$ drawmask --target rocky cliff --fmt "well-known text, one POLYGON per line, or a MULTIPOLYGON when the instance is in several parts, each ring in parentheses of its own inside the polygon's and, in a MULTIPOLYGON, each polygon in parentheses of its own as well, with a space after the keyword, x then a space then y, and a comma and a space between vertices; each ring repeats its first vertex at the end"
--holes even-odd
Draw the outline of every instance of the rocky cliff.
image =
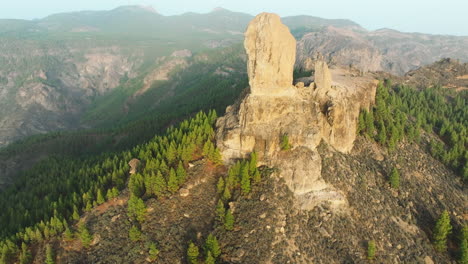
POLYGON ((326 63, 322 61, 316 62, 314 81, 307 87, 301 81, 293 87, 292 72, 295 61, 296 44, 292 35, 276 14, 261 13, 249 25, 246 32, 244 45, 248 56, 248 70, 250 90, 238 104, 228 107, 226 115, 217 121, 217 141, 225 162, 229 163, 235 159, 243 158, 253 151, 257 153, 261 164, 280 168, 280 174, 297 197, 301 207, 305 209, 311 208, 323 199, 339 205, 346 203, 345 198, 331 186, 325 183, 321 177, 321 160, 316 148, 322 140, 326 142, 337 151, 346 153, 352 149, 356 134, 357 117, 361 108, 369 108, 375 97, 376 82, 367 77, 351 77, 350 73, 340 69, 330 71, 326 63))

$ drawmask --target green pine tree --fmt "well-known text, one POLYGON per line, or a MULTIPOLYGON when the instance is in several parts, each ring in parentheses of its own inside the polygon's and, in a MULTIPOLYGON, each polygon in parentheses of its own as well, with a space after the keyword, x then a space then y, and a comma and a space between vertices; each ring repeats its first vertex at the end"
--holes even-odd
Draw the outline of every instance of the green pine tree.
POLYGON ((247 166, 244 166, 241 171, 241 186, 242 192, 243 194, 247 194, 250 193, 251 189, 251 183, 250 178, 249 171, 247 166))
POLYGON ((468 264, 468 225, 465 225, 462 230, 461 233, 459 251, 459 263, 462 264, 468 264))
POLYGON ((215 264, 215 260, 214 256, 213 256, 211 251, 208 251, 205 261, 205 264, 215 264))
POLYGON ((224 204, 222 200, 220 199, 219 198, 216 208, 216 213, 220 222, 223 223, 224 223, 225 215, 226 212, 224 204))
POLYGON ((26 244, 23 241, 22 243, 21 252, 19 258, 19 260, 20 264, 27 264, 31 263, 32 259, 32 256, 30 251, 26 244))
POLYGON ((225 185, 225 186, 222 198, 225 202, 226 201, 230 200, 232 196, 230 190, 229 186, 227 185, 225 185))
POLYGON ((177 178, 179 186, 180 185, 181 185, 185 182, 186 178, 186 172, 183 165, 181 161, 179 161, 179 162, 176 173, 177 178))
POLYGON ((50 244, 47 244, 46 247, 46 258, 44 262, 46 264, 55 264, 54 255, 52 248, 50 244))
POLYGON ((217 239, 215 235, 209 234, 206 240, 205 245, 205 251, 207 252, 211 252, 213 257, 216 258, 218 258, 221 253, 221 250, 217 239))
POLYGON ((387 137, 386 129, 385 125, 383 121, 382 120, 379 124, 379 128, 377 137, 377 141, 383 145, 386 143, 387 137))
POLYGON ((365 124, 366 130, 366 134, 371 138, 373 138, 375 129, 374 122, 374 116, 373 112, 367 112, 367 113, 365 116, 365 120, 366 126, 365 124))
POLYGON ((233 230, 234 224, 234 216, 232 214, 230 209, 228 209, 225 216, 224 223, 225 229, 229 231, 232 230, 233 230))
POLYGON ((258 169, 256 169, 253 175, 252 180, 253 178, 254 183, 260 183, 261 181, 261 175, 258 169))
POLYGON ((281 139, 280 146, 281 150, 289 150, 291 147, 289 142, 289 138, 287 134, 283 134, 281 137, 281 139))
POLYGON ((106 193, 106 196, 107 200, 112 200, 114 198, 112 193, 112 189, 108 189, 106 193))
POLYGON ((104 197, 100 189, 98 189, 97 194, 97 199, 96 201, 99 205, 104 203, 105 201, 104 197))
POLYGON ((220 177, 217 184, 217 193, 219 194, 223 193, 225 185, 225 183, 223 177, 220 177))
POLYGON ((135 242, 141 240, 142 236, 142 234, 140 230, 137 226, 132 226, 129 230, 129 237, 131 241, 135 242))
POLYGON ((447 238, 450 233, 451 233, 452 229, 451 223, 450 222, 450 218, 449 214, 447 210, 446 210, 444 211, 443 211, 440 217, 437 221, 434 229, 433 236, 433 240, 434 246, 437 251, 442 252, 446 250, 447 248, 447 238))
POLYGON ((90 246, 93 239, 93 237, 89 232, 85 224, 84 223, 80 225, 79 230, 79 234, 83 247, 87 248, 90 246))
POLYGON ((73 207, 73 214, 72 216, 73 220, 77 221, 80 220, 80 214, 78 212, 78 208, 76 208, 75 204, 73 207))
POLYGON ((67 226, 65 230, 64 235, 65 240, 69 241, 73 240, 73 233, 68 226, 67 226))
POLYGON ((158 170, 154 183, 153 190, 154 194, 158 197, 160 197, 166 192, 167 188, 167 184, 161 172, 159 171, 158 170))
POLYGON ((249 173, 250 175, 254 175, 255 171, 257 171, 257 154, 255 151, 250 154, 249 169, 249 173))
POLYGON ((396 167, 395 166, 392 170, 392 171, 389 178, 390 186, 395 189, 398 189, 400 185, 400 175, 396 167))
POLYGON ((357 130, 358 135, 359 134, 363 134, 365 132, 366 128, 365 116, 367 111, 365 110, 361 110, 359 114, 357 130))
POLYGON ((146 212, 146 206, 144 202, 141 198, 131 195, 129 200, 128 203, 127 209, 127 213, 129 217, 137 220, 137 221, 141 223, 145 220, 146 212))
POLYGON ((375 258, 376 246, 376 245, 374 240, 369 240, 371 241, 368 241, 367 253, 367 257, 370 261, 371 260, 375 258))
POLYGON ((160 252, 157 247, 155 243, 153 242, 151 242, 148 247, 149 249, 148 253, 149 255, 148 257, 150 261, 154 262, 158 257, 160 252))
POLYGON ((192 242, 190 242, 189 245, 187 252, 187 258, 189 263, 192 264, 197 264, 198 262, 199 252, 199 248, 192 242))
POLYGON ((172 167, 170 170, 167 186, 168 188, 168 190, 172 193, 178 192, 177 191, 179 187, 178 181, 176 173, 172 167))

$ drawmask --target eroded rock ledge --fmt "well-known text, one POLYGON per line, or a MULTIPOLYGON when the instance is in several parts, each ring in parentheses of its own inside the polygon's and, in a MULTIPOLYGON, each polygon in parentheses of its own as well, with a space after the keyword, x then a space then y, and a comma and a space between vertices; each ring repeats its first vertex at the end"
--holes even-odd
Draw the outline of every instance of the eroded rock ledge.
POLYGON ((351 151, 356 135, 356 128, 360 108, 369 108, 375 99, 376 82, 370 78, 360 77, 345 77, 347 70, 339 69, 330 71, 325 62, 320 61, 316 62, 314 81, 309 86, 299 83, 293 86, 293 69, 295 61, 296 41, 287 28, 276 14, 262 13, 255 17, 250 23, 245 34, 244 44, 248 57, 248 69, 250 92, 237 104, 227 108, 226 115, 217 121, 217 143, 227 164, 236 159, 245 157, 253 151, 257 152, 260 163, 280 169, 280 174, 294 193, 303 209, 312 209, 318 202, 327 201, 335 205, 346 204, 346 199, 331 186, 323 181, 321 175, 321 158, 316 149, 319 143, 323 140, 336 150, 345 153, 351 151), (283 135, 287 135, 292 148, 288 150, 280 150, 280 140, 283 135))

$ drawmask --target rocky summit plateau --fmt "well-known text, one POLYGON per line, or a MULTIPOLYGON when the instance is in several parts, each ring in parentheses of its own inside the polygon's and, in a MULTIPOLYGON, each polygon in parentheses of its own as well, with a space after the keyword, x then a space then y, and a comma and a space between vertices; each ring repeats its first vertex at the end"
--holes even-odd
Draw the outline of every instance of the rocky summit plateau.
POLYGON ((369 110, 374 101, 377 82, 370 77, 357 77, 343 78, 348 72, 338 69, 331 72, 324 61, 316 61, 314 79, 307 87, 302 81, 293 86, 293 73, 296 42, 286 26, 281 23, 278 15, 263 13, 250 22, 246 32, 244 44, 248 58, 249 91, 237 105, 229 106, 226 115, 217 121, 217 138, 218 146, 226 163, 234 159, 246 158, 252 151, 258 154, 260 164, 281 168, 281 174, 292 191, 301 198, 302 208, 311 209, 315 205, 317 196, 335 196, 340 200, 336 203, 345 202, 342 196, 325 183, 321 177, 321 161, 317 149, 322 140, 338 151, 345 153, 351 152, 354 143, 359 112, 362 108, 369 110), (280 145, 282 137, 287 137, 292 149, 284 153, 280 145), (334 76, 337 81, 333 81, 334 76))
POLYGON ((0 129, 0 162, 0 264, 172 263, 177 264, 393 263, 468 263, 467 189, 468 178, 468 69, 465 37, 435 36, 403 33, 390 30, 367 31, 349 20, 330 20, 304 16, 281 18, 275 13, 260 13, 255 17, 218 8, 207 14, 190 13, 166 17, 147 7, 130 6, 108 11, 90 11, 55 15, 35 21, 0 21, 0 43, 10 51, 0 51, 0 104, 0 129), (436 48, 449 42, 454 43, 454 48, 441 50, 436 48), (26 48, 30 53, 14 53, 26 48))

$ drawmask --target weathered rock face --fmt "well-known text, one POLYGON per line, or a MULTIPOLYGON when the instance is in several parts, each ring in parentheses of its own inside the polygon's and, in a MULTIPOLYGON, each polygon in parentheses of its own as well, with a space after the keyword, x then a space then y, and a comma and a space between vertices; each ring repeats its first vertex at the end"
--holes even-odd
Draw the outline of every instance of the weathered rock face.
POLYGON ((343 204, 344 198, 338 193, 333 193, 333 187, 326 184, 321 178, 321 159, 316 149, 322 139, 339 152, 348 152, 352 149, 356 134, 357 119, 361 108, 368 108, 372 103, 375 96, 376 83, 367 78, 354 78, 349 81, 345 71, 337 70, 330 72, 325 62, 321 61, 316 63, 315 82, 306 87, 302 83, 292 86, 292 70, 295 46, 294 39, 285 26, 281 24, 278 15, 262 13, 250 23, 246 34, 245 47, 247 52, 250 83, 250 92, 237 104, 228 108, 225 116, 220 118, 217 123, 217 143, 225 161, 229 163, 234 159, 246 157, 253 151, 257 152, 261 164, 280 168, 280 175, 299 199, 302 208, 309 209, 318 201, 310 198, 319 196, 334 197, 338 204, 343 204), (286 134, 293 149, 281 151, 280 144, 282 135, 286 134), (332 76, 341 82, 332 84, 332 76))
POLYGON ((296 42, 286 26, 282 24, 279 16, 274 14, 262 13, 252 20, 249 25, 245 34, 245 39, 244 43, 246 51, 248 55, 248 71, 250 87, 253 94, 268 94, 284 92, 286 87, 292 86, 292 76, 296 53, 296 42))

